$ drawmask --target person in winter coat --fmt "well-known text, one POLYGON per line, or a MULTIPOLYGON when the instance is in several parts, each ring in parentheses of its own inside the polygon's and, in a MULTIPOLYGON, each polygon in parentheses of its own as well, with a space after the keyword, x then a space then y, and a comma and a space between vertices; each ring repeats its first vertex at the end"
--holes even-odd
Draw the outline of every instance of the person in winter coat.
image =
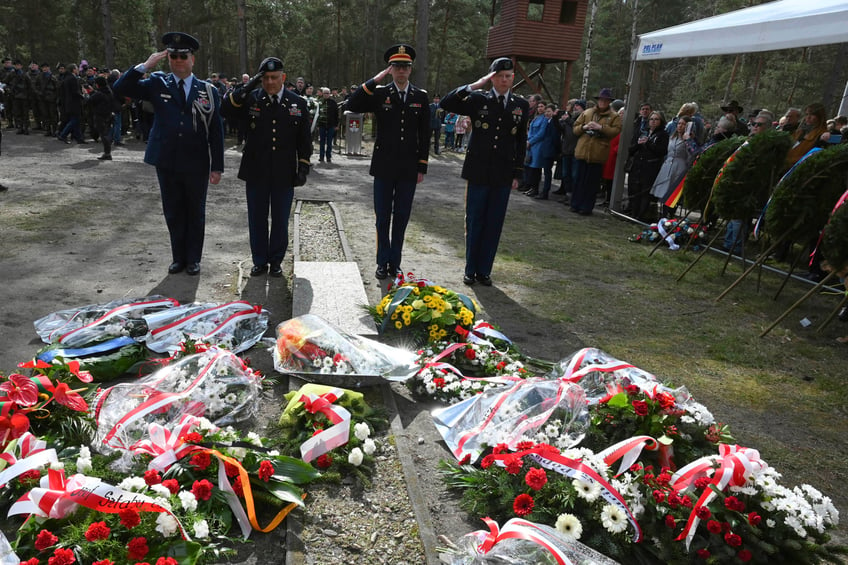
POLYGON ((648 120, 649 124, 647 131, 636 130, 628 150, 630 158, 630 164, 628 180, 629 211, 633 218, 643 221, 647 221, 646 214, 648 210, 650 201, 650 191, 656 179, 668 150, 669 139, 664 127, 665 119, 661 112, 652 112, 648 120))
MULTIPOLYGON (((586 100, 579 99, 570 101, 566 107, 566 111, 559 117, 559 127, 561 131, 561 165, 560 169, 561 175, 561 184, 559 189, 552 194, 570 194, 576 181, 576 162, 574 154, 578 138, 573 129, 575 121, 586 108, 586 100)), ((568 204, 570 200, 566 197, 564 203, 568 204)))
POLYGON ((118 103, 105 77, 99 76, 95 80, 95 89, 89 97, 88 104, 91 110, 95 127, 98 133, 103 146, 103 153, 97 160, 112 160, 111 152, 112 140, 112 130, 113 116, 118 103))
POLYGON ((552 180, 552 172, 553 160, 557 153, 558 134, 553 119, 556 108, 554 104, 547 104, 543 114, 537 116, 530 125, 528 130, 527 147, 527 152, 530 156, 530 162, 526 165, 530 172, 528 177, 530 188, 525 194, 538 199, 546 200, 550 191, 552 180), (542 174, 544 170, 544 185, 539 189, 542 174))
POLYGON ((651 189, 650 194, 663 203, 663 215, 670 218, 674 211, 667 208, 664 203, 687 173, 700 149, 698 142, 693 136, 692 129, 689 125, 693 121, 689 116, 683 116, 678 119, 675 127, 675 131, 669 139, 668 148, 664 162, 651 189))
POLYGON ((575 153, 577 168, 577 179, 570 205, 571 211, 583 215, 591 215, 595 202, 596 195, 600 185, 604 164, 608 157, 610 142, 621 130, 621 121, 617 113, 611 109, 610 104, 614 98, 609 88, 603 88, 596 98, 597 106, 584 111, 574 124, 573 131, 578 137, 575 153))

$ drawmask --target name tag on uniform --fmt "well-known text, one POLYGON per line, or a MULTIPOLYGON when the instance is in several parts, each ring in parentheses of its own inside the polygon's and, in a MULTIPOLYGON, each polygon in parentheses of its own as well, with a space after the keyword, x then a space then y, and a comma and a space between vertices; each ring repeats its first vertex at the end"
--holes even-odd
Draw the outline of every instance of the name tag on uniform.
POLYGON ((515 108, 512 112, 513 115, 521 116, 522 114, 522 110, 519 106, 518 108, 515 108))
POLYGON ((169 94, 163 93, 160 93, 160 97, 164 99, 170 99, 173 97, 169 94))
POLYGON ((302 116, 302 113, 300 109, 295 105, 294 105, 289 108, 289 114, 292 116, 302 116))

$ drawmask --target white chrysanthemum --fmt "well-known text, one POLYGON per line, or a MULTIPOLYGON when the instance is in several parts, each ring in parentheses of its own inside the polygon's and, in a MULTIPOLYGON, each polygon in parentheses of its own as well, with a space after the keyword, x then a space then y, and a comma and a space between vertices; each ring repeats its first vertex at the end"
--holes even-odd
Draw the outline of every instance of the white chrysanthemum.
POLYGON ((262 440, 260 436, 256 433, 252 431, 249 431, 246 436, 247 441, 254 445, 261 447, 262 445, 262 440))
POLYGON ((167 538, 172 536, 178 531, 178 524, 175 518, 169 514, 163 512, 158 515, 156 521, 156 531, 160 533, 162 536, 167 538))
POLYGON ((799 518, 795 516, 787 516, 784 521, 787 526, 793 529, 798 536, 803 538, 806 537, 806 532, 802 526, 801 522, 799 518))
POLYGON ((267 454, 270 458, 278 457, 280 454, 279 450, 270 450, 267 454))
POLYGON ((601 489, 600 485, 594 482, 588 482, 577 479, 574 479, 571 483, 580 497, 588 502, 592 502, 596 500, 600 494, 601 489))
POLYGON ((770 518, 767 518, 766 521, 766 526, 771 529, 772 527, 773 529, 776 525, 776 521, 770 518))
POLYGON ((207 522, 204 518, 194 523, 193 531, 195 538, 201 539, 205 539, 209 537, 209 527, 207 522))
POLYGON ((170 497, 171 493, 169 489, 161 484, 156 484, 154 485, 150 485, 149 488, 152 491, 158 496, 166 498, 166 499, 170 497))
POLYGON ((319 358, 315 358, 314 360, 313 358, 312 364, 314 368, 318 368, 322 367, 322 360, 319 358))
POLYGON ((90 457, 79 457, 76 461, 76 466, 77 472, 85 474, 91 471, 93 467, 92 465, 92 461, 90 457))
POLYGON ((50 469, 57 470, 63 470, 64 468, 64 463, 61 461, 57 461, 55 462, 51 462, 50 465, 50 469))
POLYGON ((231 455, 235 458, 239 460, 243 460, 247 454, 247 449, 239 447, 232 447, 228 449, 228 450, 231 455))
POLYGON ((574 541, 579 540, 582 534, 582 525, 579 519, 575 516, 568 513, 558 515, 555 526, 556 530, 568 541, 574 541))
POLYGON ((198 503, 195 495, 190 491, 183 490, 178 493, 178 497, 180 501, 182 508, 188 512, 192 512, 196 510, 198 503))
POLYGON ((134 476, 132 477, 128 477, 124 479, 118 484, 118 488, 129 491, 140 491, 146 489, 147 487, 146 483, 143 477, 138 477, 134 476))
POLYGON ((162 507, 169 511, 173 509, 169 498, 164 498, 160 496, 153 496, 153 502, 157 505, 162 507))
POLYGON ((436 386, 435 385, 432 381, 429 381, 425 383, 425 387, 426 393, 430 395, 434 394, 436 390, 436 386))
POLYGON ((353 465, 357 467, 362 464, 363 458, 363 453, 361 449, 357 447, 352 449, 348 456, 348 462, 353 465))
POLYGON ((370 437, 370 429, 367 423, 363 422, 360 422, 354 425, 354 433, 357 439, 363 441, 369 437, 370 437))
POLYGON ((81 446, 79 450, 79 457, 82 458, 91 458, 91 452, 88 446, 81 446))
POLYGON ((372 439, 368 438, 363 442, 363 451, 369 456, 374 454, 376 450, 376 443, 372 439))
POLYGON ((204 417, 198 418, 197 428, 202 431, 216 430, 217 428, 211 421, 204 417))
POLYGON ((624 512, 616 506, 612 505, 605 505, 602 510, 601 515, 601 520, 604 527, 611 533, 622 533, 627 527, 627 521, 624 512))

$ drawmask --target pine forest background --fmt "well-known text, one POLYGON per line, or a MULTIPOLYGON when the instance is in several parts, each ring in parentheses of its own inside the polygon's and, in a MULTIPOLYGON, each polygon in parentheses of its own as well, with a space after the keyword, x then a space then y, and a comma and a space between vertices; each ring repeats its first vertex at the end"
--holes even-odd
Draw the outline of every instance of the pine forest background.
MULTIPOLYGON (((382 56, 386 47, 397 42, 411 42, 420 52, 412 81, 436 94, 481 77, 487 71, 486 44, 488 27, 497 21, 502 0, 95 0, 31 0, 0 3, 0 51, 6 56, 51 64, 86 61, 94 65, 122 69, 145 60, 150 53, 161 48, 159 39, 164 31, 181 30, 195 35, 202 42, 194 72, 201 77, 217 72, 228 77, 255 73, 259 61, 270 54, 282 58, 290 81, 300 75, 317 86, 339 87, 361 82, 384 68, 382 56), (426 47, 417 38, 427 36, 426 47)), ((735 98, 746 110, 763 107, 782 114, 787 107, 823 102, 830 116, 835 115, 848 74, 848 43, 773 52, 656 61, 647 65, 643 88, 636 96, 673 115, 683 102, 698 101, 706 118, 716 118, 721 104, 735 98)), ((586 94, 591 97, 602 87, 611 87, 617 96, 625 95, 632 44, 635 35, 761 3, 753 0, 589 0, 588 14, 597 5, 586 94)), ((553 100, 561 100, 566 64, 548 65, 543 79, 553 100)), ((580 97, 589 18, 587 13, 581 57, 573 66, 569 97, 580 97)), ((518 93, 529 94, 532 88, 524 84, 518 93)))

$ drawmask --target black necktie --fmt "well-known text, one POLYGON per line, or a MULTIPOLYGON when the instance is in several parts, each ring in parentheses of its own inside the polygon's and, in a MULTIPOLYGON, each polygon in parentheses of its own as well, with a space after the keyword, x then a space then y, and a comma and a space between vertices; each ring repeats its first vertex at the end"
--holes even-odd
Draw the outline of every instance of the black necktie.
POLYGON ((504 107, 504 97, 503 95, 499 95, 498 98, 498 102, 503 109, 504 107))
POLYGON ((274 105, 277 105, 279 102, 278 96, 279 95, 276 94, 272 95, 272 101, 274 105))
POLYGON ((406 92, 404 91, 399 91, 400 99, 402 104, 405 103, 405 98, 406 92))
POLYGON ((180 99, 182 106, 185 106, 186 102, 185 85, 185 81, 182 79, 180 79, 178 85, 180 99))

